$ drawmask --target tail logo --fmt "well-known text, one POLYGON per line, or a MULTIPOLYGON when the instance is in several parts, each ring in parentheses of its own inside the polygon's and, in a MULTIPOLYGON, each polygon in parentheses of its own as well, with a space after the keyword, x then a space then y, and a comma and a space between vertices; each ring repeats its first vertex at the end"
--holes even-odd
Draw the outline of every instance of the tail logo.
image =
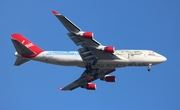
POLYGON ((23 44, 25 40, 23 40, 22 43, 23 44))
POLYGON ((33 43, 29 43, 29 44, 24 45, 28 48, 32 47, 33 46, 35 45, 33 43))

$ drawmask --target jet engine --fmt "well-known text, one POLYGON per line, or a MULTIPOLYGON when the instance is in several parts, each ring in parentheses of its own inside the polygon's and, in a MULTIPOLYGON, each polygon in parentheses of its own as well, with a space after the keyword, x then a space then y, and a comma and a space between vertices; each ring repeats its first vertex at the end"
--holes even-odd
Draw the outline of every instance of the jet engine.
POLYGON ((91 32, 85 32, 81 35, 85 38, 90 39, 94 38, 93 37, 93 33, 91 32))
POLYGON ((115 82, 116 81, 116 77, 115 76, 111 76, 108 75, 104 76, 104 78, 99 79, 107 82, 115 82))
POLYGON ((89 83, 86 85, 86 89, 89 90, 96 90, 96 84, 89 83))
POLYGON ((104 48, 104 51, 110 53, 114 53, 115 49, 113 46, 108 46, 104 48))

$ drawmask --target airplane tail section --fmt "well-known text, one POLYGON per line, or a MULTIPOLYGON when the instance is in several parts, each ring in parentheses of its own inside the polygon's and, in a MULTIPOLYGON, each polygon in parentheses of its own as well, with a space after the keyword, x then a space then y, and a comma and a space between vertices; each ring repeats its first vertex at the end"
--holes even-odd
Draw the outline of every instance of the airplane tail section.
POLYGON ((13 43, 16 50, 17 50, 18 54, 38 54, 42 52, 43 50, 34 44, 26 38, 20 34, 12 34, 12 39, 11 39, 13 43))
POLYGON ((14 46, 17 52, 17 53, 14 54, 18 57, 16 60, 14 65, 18 66, 30 60, 26 59, 27 58, 32 58, 36 56, 40 53, 44 51, 43 50, 34 44, 29 40, 20 34, 12 34, 12 39, 11 39, 14 46))

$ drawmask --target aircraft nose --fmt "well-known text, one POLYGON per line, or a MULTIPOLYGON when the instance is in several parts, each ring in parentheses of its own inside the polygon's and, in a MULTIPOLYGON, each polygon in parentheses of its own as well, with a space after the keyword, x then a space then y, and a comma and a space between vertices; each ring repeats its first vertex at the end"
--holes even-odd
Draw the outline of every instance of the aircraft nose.
POLYGON ((164 56, 160 54, 156 53, 157 61, 160 63, 167 61, 167 58, 164 56))
POLYGON ((162 56, 162 62, 165 62, 167 59, 165 56, 162 56))
POLYGON ((158 57, 159 62, 164 62, 168 59, 164 56, 162 55, 159 56, 161 57, 158 57))

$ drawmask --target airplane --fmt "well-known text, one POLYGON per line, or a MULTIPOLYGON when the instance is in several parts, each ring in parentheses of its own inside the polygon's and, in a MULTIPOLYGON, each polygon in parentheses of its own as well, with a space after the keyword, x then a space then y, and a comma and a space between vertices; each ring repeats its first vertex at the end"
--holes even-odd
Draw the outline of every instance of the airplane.
POLYGON ((60 90, 73 90, 79 87, 89 90, 96 90, 96 84, 92 83, 91 82, 98 79, 108 82, 114 82, 116 81, 116 77, 108 74, 113 72, 118 68, 133 66, 138 67, 144 66, 148 68, 147 69, 149 72, 151 70, 151 66, 159 64, 166 61, 167 59, 166 57, 154 51, 150 50, 115 50, 115 46, 107 46, 103 45, 94 39, 93 33, 84 31, 81 29, 66 17, 53 10, 52 12, 64 26, 68 31, 67 35, 76 45, 77 46, 82 46, 77 50, 79 51, 45 51, 20 34, 16 33, 11 34, 12 36, 12 42, 16 50, 15 54, 14 54, 17 58, 14 64, 16 66, 18 66, 27 62, 31 60, 47 63, 56 65, 67 66, 75 66, 85 68, 84 72, 81 75, 78 79, 66 86, 62 88, 57 88, 60 90))

